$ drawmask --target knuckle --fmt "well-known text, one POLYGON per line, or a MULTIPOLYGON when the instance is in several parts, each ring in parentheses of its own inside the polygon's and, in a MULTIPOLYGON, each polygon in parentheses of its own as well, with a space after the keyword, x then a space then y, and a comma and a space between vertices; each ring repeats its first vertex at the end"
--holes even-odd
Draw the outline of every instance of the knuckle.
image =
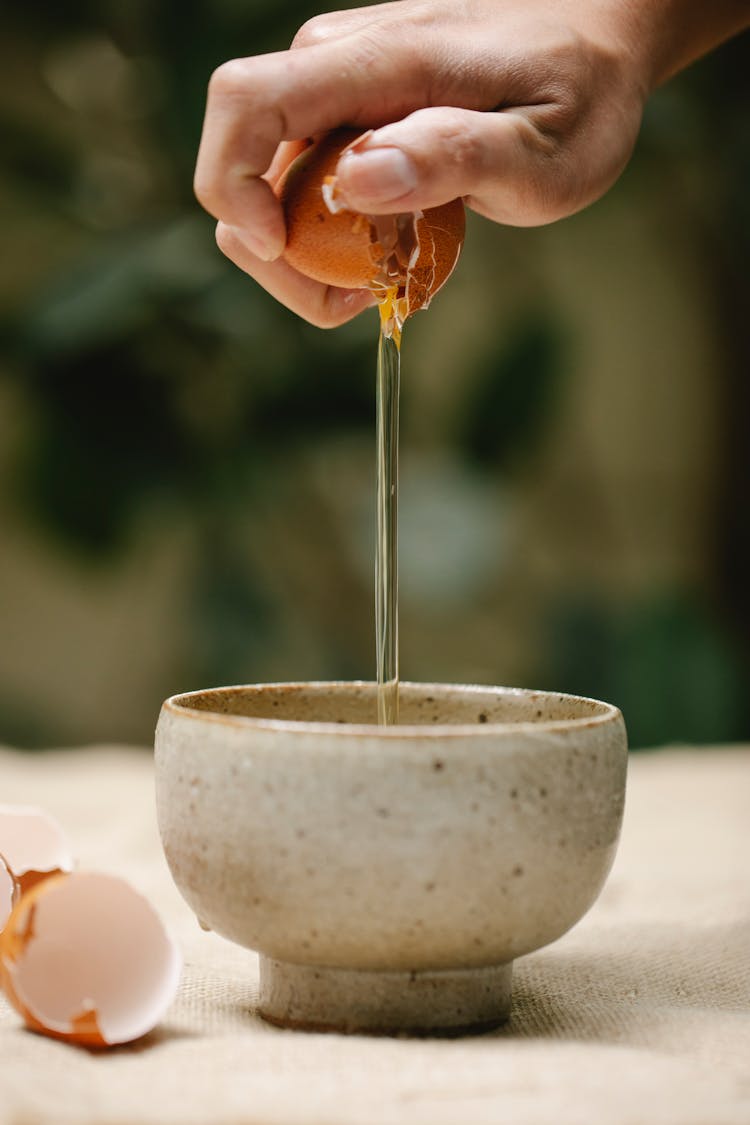
POLYGON ((290 46, 294 49, 316 45, 326 41, 332 34, 331 20, 324 14, 312 17, 302 24, 296 33, 290 46))
POLYGON ((216 244, 223 254, 230 256, 235 244, 236 239, 230 228, 225 224, 220 222, 216 224, 215 234, 216 244))
POLYGON ((201 165, 196 170, 193 182, 193 191, 199 203, 210 213, 216 215, 220 209, 223 195, 220 182, 213 172, 205 170, 201 165))
POLYGON ((369 75, 371 82, 392 82, 394 74, 402 73, 413 76, 418 68, 419 54, 411 44, 407 44, 403 38, 394 38, 392 33, 382 20, 374 20, 369 25, 356 29, 347 37, 344 64, 345 72, 354 80, 363 75, 369 75))
POLYGON ((193 190, 196 198, 205 210, 216 219, 226 223, 231 223, 238 212, 237 192, 232 182, 232 176, 222 164, 200 160, 193 179, 193 190))
POLYGON ((211 99, 231 97, 242 91, 247 81, 247 68, 243 59, 233 59, 223 63, 214 71, 209 80, 208 92, 211 99))
POLYGON ((469 127, 466 113, 457 109, 447 109, 442 112, 440 143, 450 157, 451 163, 458 169, 474 169, 482 164, 484 153, 484 145, 474 129, 469 127))
POLYGON ((200 172, 196 171, 193 181, 193 188, 194 194, 199 203, 210 213, 213 197, 213 186, 209 179, 200 172))

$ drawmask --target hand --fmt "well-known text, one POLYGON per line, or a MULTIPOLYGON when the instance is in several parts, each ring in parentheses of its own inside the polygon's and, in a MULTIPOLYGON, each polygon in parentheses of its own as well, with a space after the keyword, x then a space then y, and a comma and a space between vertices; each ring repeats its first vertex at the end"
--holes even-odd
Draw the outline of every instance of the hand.
MULTIPOLYGON (((341 324, 374 302, 370 292, 339 290, 305 278, 281 259, 285 238, 283 214, 271 186, 308 138, 342 124, 374 130, 365 142, 338 162, 338 189, 352 209, 372 214, 414 211, 462 196, 467 206, 494 221, 516 226, 541 225, 571 214, 600 197, 615 181, 632 153, 649 89, 678 65, 663 45, 679 38, 665 22, 666 8, 706 9, 698 0, 537 0, 398 0, 387 3, 319 16, 302 26, 289 51, 227 62, 212 77, 195 181, 197 198, 219 221, 216 238, 223 252, 288 307, 322 328, 341 324)), ((689 42, 680 45, 688 61, 705 29, 696 17, 689 42)), ((748 7, 734 0, 717 1, 717 8, 736 10, 748 7)))

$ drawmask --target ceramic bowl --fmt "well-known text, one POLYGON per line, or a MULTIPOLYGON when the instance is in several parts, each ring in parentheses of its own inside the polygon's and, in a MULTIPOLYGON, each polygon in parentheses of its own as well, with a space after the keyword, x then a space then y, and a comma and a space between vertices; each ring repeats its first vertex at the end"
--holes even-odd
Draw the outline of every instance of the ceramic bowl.
POLYGON ((260 954, 260 1013, 283 1026, 354 1031, 462 1031, 501 1022, 509 1014, 512 961, 558 938, 584 914, 597 897, 613 861, 623 813, 627 749, 623 716, 612 705, 574 696, 498 687, 402 684, 399 726, 376 726, 376 687, 365 682, 255 685, 202 691, 173 697, 163 704, 155 739, 158 819, 165 853, 176 884, 203 925, 260 954))

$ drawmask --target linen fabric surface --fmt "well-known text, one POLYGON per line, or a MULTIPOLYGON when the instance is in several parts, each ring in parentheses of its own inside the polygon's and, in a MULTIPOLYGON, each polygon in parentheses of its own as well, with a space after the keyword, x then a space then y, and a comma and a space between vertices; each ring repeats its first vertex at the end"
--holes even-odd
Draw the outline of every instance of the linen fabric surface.
POLYGON ((623 835, 615 865, 598 902, 579 924, 555 944, 515 962, 511 1020, 495 1032, 459 1039, 381 1038, 293 1032, 270 1027, 257 1016, 257 957, 211 934, 203 933, 172 883, 159 844, 154 805, 152 756, 146 751, 104 748, 26 755, 0 750, 0 803, 37 804, 56 815, 68 833, 81 868, 121 874, 151 899, 181 946, 185 961, 181 990, 161 1026, 140 1042, 106 1052, 89 1052, 28 1032, 4 998, 0 998, 0 1125, 502 1125, 750 1125, 750 747, 663 750, 631 756, 623 835))

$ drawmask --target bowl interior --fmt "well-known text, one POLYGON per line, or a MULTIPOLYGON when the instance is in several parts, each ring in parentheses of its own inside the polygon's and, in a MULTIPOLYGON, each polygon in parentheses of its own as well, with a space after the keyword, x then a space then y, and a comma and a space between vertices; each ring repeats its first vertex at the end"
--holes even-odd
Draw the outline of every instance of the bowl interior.
MULTIPOLYGON (((436 684, 417 684, 405 682, 400 685, 400 714, 398 727, 447 725, 456 726, 534 724, 561 724, 603 722, 617 714, 616 707, 594 700, 556 693, 509 688, 436 684)), ((171 698, 169 705, 178 711, 243 719, 287 723, 345 724, 363 726, 375 725, 377 721, 377 689, 375 684, 359 682, 332 682, 328 683, 283 683, 221 688, 189 693, 171 698)))

